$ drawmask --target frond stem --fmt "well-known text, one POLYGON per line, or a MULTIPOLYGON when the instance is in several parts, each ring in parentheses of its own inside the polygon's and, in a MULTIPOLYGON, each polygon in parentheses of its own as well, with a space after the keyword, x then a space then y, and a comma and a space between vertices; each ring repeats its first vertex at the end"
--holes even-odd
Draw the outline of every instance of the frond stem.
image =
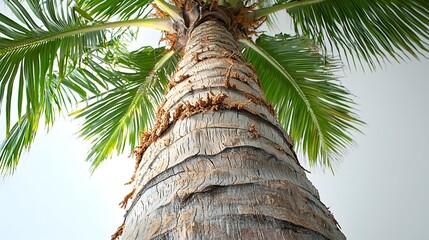
POLYGON ((157 5, 164 11, 175 21, 181 21, 182 19, 182 18, 179 13, 180 13, 180 11, 176 6, 169 4, 163 0, 154 0, 153 2, 157 5))
POLYGON ((322 2, 324 0, 304 0, 302 1, 296 1, 283 4, 275 5, 269 7, 256 10, 256 11, 245 14, 247 18, 257 19, 282 10, 287 10, 295 7, 313 4, 316 3, 322 2))
POLYGON ((41 43, 75 35, 88 33, 90 32, 112 28, 129 27, 133 26, 146 27, 158 29, 168 31, 173 31, 172 24, 171 20, 167 18, 155 18, 151 19, 140 19, 121 21, 115 22, 101 23, 97 23, 91 26, 81 26, 77 28, 65 30, 66 31, 46 35, 41 37, 32 39, 28 39, 11 44, 7 47, 0 49, 0 56, 12 50, 30 46, 33 46, 41 43))

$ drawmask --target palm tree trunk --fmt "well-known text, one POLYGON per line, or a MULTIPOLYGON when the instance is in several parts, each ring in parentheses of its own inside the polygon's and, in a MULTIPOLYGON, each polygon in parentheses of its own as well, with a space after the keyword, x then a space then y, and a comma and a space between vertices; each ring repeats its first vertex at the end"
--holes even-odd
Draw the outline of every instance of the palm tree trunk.
POLYGON ((345 239, 331 213, 319 199, 318 192, 308 180, 293 151, 291 141, 277 121, 271 106, 266 102, 254 69, 248 65, 238 49, 237 41, 221 22, 210 20, 202 23, 193 30, 186 45, 183 56, 172 78, 170 88, 158 113, 158 122, 154 141, 145 149, 136 177, 133 201, 126 215, 123 239, 345 239))

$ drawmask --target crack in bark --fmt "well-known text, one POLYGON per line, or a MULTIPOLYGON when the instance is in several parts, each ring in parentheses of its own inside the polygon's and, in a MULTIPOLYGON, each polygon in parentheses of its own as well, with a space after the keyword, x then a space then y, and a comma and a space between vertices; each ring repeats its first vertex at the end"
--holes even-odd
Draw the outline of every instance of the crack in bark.
POLYGON ((180 198, 179 201, 182 206, 180 207, 183 208, 190 203, 189 202, 193 200, 196 196, 201 195, 213 195, 217 194, 218 191, 221 191, 226 188, 240 186, 253 185, 258 183, 252 182, 250 183, 233 184, 229 185, 213 185, 207 186, 201 190, 189 193, 180 198))

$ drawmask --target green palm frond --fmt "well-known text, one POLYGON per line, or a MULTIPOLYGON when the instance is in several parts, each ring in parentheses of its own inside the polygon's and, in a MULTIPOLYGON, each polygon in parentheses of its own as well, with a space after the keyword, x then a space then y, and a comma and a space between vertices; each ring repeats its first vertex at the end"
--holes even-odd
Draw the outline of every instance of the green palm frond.
MULTIPOLYGON (((274 31, 277 29, 279 29, 279 20, 276 12, 274 12, 270 14, 264 15, 266 18, 266 23, 270 31, 274 31)), ((270 1, 255 1, 255 3, 250 2, 250 3, 255 4, 257 4, 258 8, 258 10, 260 9, 264 9, 270 7, 271 7, 275 4, 277 4, 270 1)), ((254 16, 254 18, 259 18, 256 16, 254 16)))
POLYGON ((263 89, 268 99, 273 105, 278 114, 279 121, 283 124, 291 137, 296 143, 296 149, 306 154, 311 165, 320 165, 332 167, 332 161, 341 158, 342 152, 346 147, 352 143, 351 131, 358 131, 356 125, 362 123, 353 111, 353 102, 348 91, 340 84, 334 72, 340 68, 339 61, 328 59, 319 54, 311 40, 303 37, 293 37, 283 34, 279 34, 274 37, 261 35, 254 44, 247 40, 242 40, 247 46, 244 50, 245 55, 255 68, 262 84, 263 89))
MULTIPOLYGON (((288 10, 294 21, 295 29, 297 33, 310 36, 316 42, 345 55, 348 63, 355 65, 357 61, 363 66, 367 63, 371 69, 390 57, 398 61, 404 58, 427 56, 429 49, 428 45, 429 35, 429 0, 373 0, 369 1, 353 0, 325 0, 317 3, 295 7, 288 10)), ((294 1, 281 0, 277 3, 290 2, 294 1)), ((301 3, 312 0, 302 0, 301 3)))
POLYGON ((17 166, 23 150, 28 149, 33 141, 38 127, 41 114, 40 112, 36 113, 33 113, 29 115, 23 115, 11 129, 8 137, 1 143, 0 148, 0 175, 5 176, 13 173, 17 166))
MULTIPOLYGON (((81 9, 74 6, 67 5, 68 1, 37 1, 27 0, 24 4, 17 0, 8 0, 6 4, 15 16, 11 18, 0 13, 0 107, 5 110, 1 114, 6 126, 6 138, 1 146, 0 159, 0 172, 8 174, 12 173, 18 163, 20 155, 24 149, 29 149, 38 129, 40 118, 44 116, 47 129, 52 126, 57 116, 62 112, 68 112, 76 103, 100 94, 110 87, 120 85, 111 78, 93 78, 93 82, 84 79, 92 73, 84 68, 85 64, 82 60, 92 56, 96 57, 100 55, 100 49, 116 48, 115 44, 131 31, 108 32, 104 29, 113 28, 120 28, 132 26, 142 26, 158 28, 165 30, 171 29, 171 21, 167 19, 135 19, 116 22, 93 22, 91 17, 81 9), (70 77, 67 76, 77 66, 82 66, 82 70, 70 77), (11 130, 11 123, 16 121, 11 130)), ((99 75, 109 76, 110 72, 100 70, 99 75)))
POLYGON ((29 149, 39 127, 40 118, 44 115, 46 125, 49 129, 62 108, 75 99, 84 96, 87 91, 83 88, 78 89, 76 84, 71 82, 65 82, 70 86, 62 85, 61 82, 69 68, 76 63, 78 58, 86 49, 95 44, 103 41, 103 36, 98 32, 65 37, 60 35, 68 31, 73 31, 77 27, 87 24, 72 12, 53 1, 47 1, 41 4, 37 1, 28 1, 26 6, 15 0, 5 2, 14 15, 14 20, 0 13, 0 105, 6 111, 0 116, 5 119, 6 131, 6 139, 1 143, 0 162, 0 174, 12 174, 24 149, 29 149), (11 129, 11 122, 16 122, 11 129))
MULTIPOLYGON (((29 149, 34 139, 39 128, 39 124, 42 117, 45 116, 45 123, 48 128, 53 125, 55 119, 63 110, 71 107, 75 102, 86 98, 93 89, 87 85, 88 83, 80 81, 75 81, 65 78, 61 82, 55 73, 50 77, 50 81, 44 81, 45 85, 43 89, 44 93, 43 94, 44 98, 36 105, 37 109, 32 106, 27 106, 25 114, 18 114, 19 118, 10 130, 7 137, 0 145, 0 171, 1 175, 7 175, 13 173, 17 166, 23 151, 29 149)), ((101 90, 96 89, 92 94, 101 90)))
POLYGON ((87 0, 76 0, 78 5, 92 16, 92 15, 99 20, 105 20, 110 18, 117 15, 120 19, 127 19, 139 17, 146 15, 152 0, 124 0, 120 1, 116 0, 91 1, 87 0))
MULTIPOLYGON (((117 154, 124 152, 126 146, 130 153, 138 143, 140 131, 146 130, 151 128, 155 120, 155 111, 164 93, 165 86, 168 83, 167 76, 172 72, 177 61, 177 55, 165 51, 165 48, 159 48, 145 47, 139 50, 130 53, 120 52, 111 54, 107 62, 114 62, 115 66, 106 67, 106 64, 98 64, 94 62, 90 64, 91 72, 103 73, 105 74, 87 75, 88 80, 98 81, 93 78, 115 78, 116 86, 108 91, 100 94, 87 106, 75 112, 74 115, 78 118, 84 119, 80 135, 86 139, 91 141, 92 145, 87 160, 91 162, 93 171, 104 160, 111 156, 116 151, 117 154), (159 80, 152 83, 153 75, 157 76, 159 80), (165 61, 164 55, 171 56, 169 61, 165 61), (163 62, 160 67, 159 61, 163 62)), ((84 74, 82 69, 76 69, 72 76, 77 73, 84 74)))
POLYGON ((55 2, 47 1, 39 5, 37 1, 27 1, 30 12, 18 1, 12 0, 6 2, 15 15, 19 22, 13 20, 0 13, 0 31, 4 36, 0 38, 0 104, 5 100, 6 110, 6 133, 10 131, 11 113, 11 106, 15 106, 12 95, 17 93, 18 119, 21 118, 22 108, 26 105, 27 112, 31 109, 40 109, 46 97, 46 86, 50 86, 54 72, 57 66, 57 74, 60 81, 65 75, 70 63, 74 64, 86 49, 104 41, 103 34, 96 32, 65 37, 55 37, 73 29, 86 24, 74 15, 74 13, 64 9, 59 9, 55 2))

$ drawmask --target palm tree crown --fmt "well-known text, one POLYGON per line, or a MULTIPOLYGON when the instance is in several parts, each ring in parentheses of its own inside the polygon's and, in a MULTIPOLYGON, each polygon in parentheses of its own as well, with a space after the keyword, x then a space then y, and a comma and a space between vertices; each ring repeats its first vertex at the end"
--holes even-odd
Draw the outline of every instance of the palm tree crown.
POLYGON ((65 114, 84 121, 79 134, 93 144, 87 159, 92 162, 93 169, 112 154, 132 151, 138 144, 140 132, 150 130, 155 122, 155 111, 169 82, 168 78, 175 68, 188 32, 199 20, 200 15, 193 6, 200 6, 211 10, 219 8, 225 11, 210 14, 227 14, 233 23, 235 36, 242 52, 258 74, 263 89, 281 123, 295 142, 295 146, 305 154, 311 164, 331 167, 333 161, 340 158, 343 150, 353 142, 352 133, 362 121, 356 116, 352 96, 340 83, 337 71, 341 69, 343 62, 350 66, 360 66, 373 69, 387 61, 401 61, 407 58, 418 58, 428 53, 429 23, 429 2, 425 0, 373 0, 369 1, 349 0, 282 0, 244 1, 230 0, 206 1, 122 0, 93 1, 87 0, 70 1, 66 0, 47 1, 27 0, 24 4, 17 0, 5 0, 6 4, 14 16, 0 15, 0 99, 3 119, 5 123, 6 137, 0 148, 0 170, 2 174, 12 174, 18 164, 22 151, 29 148, 43 119, 48 130, 58 116, 65 114), (132 51, 127 50, 127 43, 138 36, 139 27, 151 27, 163 31, 166 46, 160 47, 141 46, 138 50, 132 51), (281 33, 271 36, 259 32, 258 27, 264 23, 274 27, 276 21, 274 14, 279 11, 287 12, 295 29, 294 33, 281 33))

